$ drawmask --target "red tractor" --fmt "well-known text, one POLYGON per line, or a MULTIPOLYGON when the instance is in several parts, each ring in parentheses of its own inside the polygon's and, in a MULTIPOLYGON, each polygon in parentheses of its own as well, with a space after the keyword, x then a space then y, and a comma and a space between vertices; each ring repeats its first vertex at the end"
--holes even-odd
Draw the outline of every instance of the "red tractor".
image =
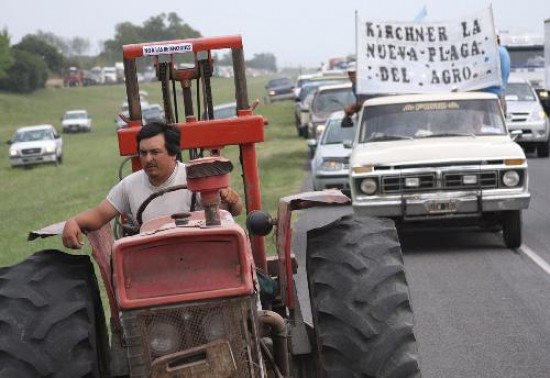
POLYGON ((83 82, 83 74, 81 70, 75 67, 70 67, 65 74, 63 79, 64 81, 64 86, 66 87, 70 87, 81 86, 83 82))
MULTIPOLYGON (((140 169, 135 136, 141 126, 140 94, 136 72, 136 58, 153 57, 162 90, 167 121, 181 129, 181 149, 189 152, 186 188, 199 193, 203 210, 162 217, 141 224, 138 233, 114 239, 108 226, 88 234, 93 257, 103 281, 109 312, 104 311, 93 264, 89 256, 68 254, 55 250, 39 251, 17 265, 0 269, 0 376, 13 377, 352 377, 420 377, 418 355, 413 328, 413 317, 400 247, 392 221, 346 215, 307 233, 306 255, 296 258, 292 252, 292 212, 316 207, 332 212, 332 206, 349 205, 349 199, 337 190, 303 193, 281 198, 275 219, 262 210, 255 144, 264 141, 264 117, 254 114, 248 98, 241 36, 220 37, 127 45, 123 46, 125 78, 129 108, 129 127, 118 131, 120 154, 132 160, 132 170, 140 169), (230 119, 213 119, 213 95, 210 78, 213 70, 212 50, 231 49, 238 116, 230 119), (247 216, 245 229, 219 208, 219 190, 228 186, 232 163, 221 156, 224 146, 239 146, 247 216), (181 69, 173 62, 176 54, 194 54, 195 67, 181 69), (268 257, 263 237, 274 231, 277 251, 268 257), (310 293, 305 300, 298 299, 296 282, 306 281, 310 293), (182 94, 183 120, 179 118, 177 92, 182 94), (194 105, 191 87, 195 80, 199 102, 194 105), (110 338, 105 318, 110 313, 110 338), (297 260, 304 275, 297 274, 297 260), (205 111, 207 120, 196 118, 205 111)), ((30 238, 61 233, 63 222, 31 233, 30 238)), ((144 209, 155 198, 149 198, 140 209, 144 209)))

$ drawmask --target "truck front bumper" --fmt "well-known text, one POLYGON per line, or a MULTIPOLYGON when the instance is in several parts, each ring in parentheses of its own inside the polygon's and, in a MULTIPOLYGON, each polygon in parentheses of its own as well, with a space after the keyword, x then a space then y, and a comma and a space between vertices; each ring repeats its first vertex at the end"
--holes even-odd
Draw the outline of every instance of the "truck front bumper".
POLYGON ((511 210, 520 210, 528 208, 530 200, 530 194, 521 189, 503 189, 499 190, 488 190, 477 192, 443 192, 420 194, 414 194, 386 197, 372 197, 362 196, 355 199, 353 203, 354 212, 360 215, 364 215, 402 218, 406 220, 413 220, 417 218, 425 219, 457 216, 464 217, 479 217, 480 213, 497 212, 511 210))
POLYGON ((36 155, 22 156, 18 156, 10 157, 10 163, 12 167, 32 165, 36 164, 47 163, 57 163, 57 157, 55 153, 49 154, 36 155))

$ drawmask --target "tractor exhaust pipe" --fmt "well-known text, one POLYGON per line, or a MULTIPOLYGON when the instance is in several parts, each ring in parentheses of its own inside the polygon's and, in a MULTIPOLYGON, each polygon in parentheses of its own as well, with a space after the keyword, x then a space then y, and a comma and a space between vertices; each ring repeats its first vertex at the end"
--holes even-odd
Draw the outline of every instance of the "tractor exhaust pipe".
POLYGON ((289 367, 287 338, 287 329, 285 321, 278 313, 267 310, 260 310, 258 313, 258 317, 261 324, 269 326, 272 328, 271 337, 273 341, 273 347, 274 361, 283 377, 288 377, 290 368, 289 367))

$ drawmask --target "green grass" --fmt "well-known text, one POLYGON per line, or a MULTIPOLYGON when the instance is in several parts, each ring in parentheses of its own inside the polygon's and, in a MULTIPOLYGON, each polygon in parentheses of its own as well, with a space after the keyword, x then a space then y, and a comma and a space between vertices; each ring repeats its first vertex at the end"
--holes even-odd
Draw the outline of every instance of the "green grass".
MULTIPOLYGON (((2 112, 0 119, 0 141, 4 142, 9 139, 17 127, 50 122, 60 131, 60 117, 66 110, 82 108, 89 111, 93 119, 93 131, 88 134, 63 134, 64 146, 64 163, 58 167, 52 166, 39 166, 29 169, 12 169, 9 164, 8 147, 5 143, 3 157, 0 161, 0 266, 12 265, 35 251, 46 248, 64 249, 60 239, 56 237, 27 242, 26 238, 29 231, 63 220, 100 202, 118 179, 118 168, 123 159, 119 156, 114 120, 125 97, 125 87, 121 85, 95 87, 46 89, 29 95, 10 95, 0 93, 0 108, 2 112)), ((266 142, 257 146, 261 183, 263 207, 274 216, 278 198, 298 192, 303 179, 303 168, 307 158, 307 148, 304 140, 296 137, 292 113, 292 101, 262 104, 254 113, 264 115, 270 122, 266 129, 266 142)), ((213 79, 214 104, 233 100, 233 87, 231 79, 213 79)), ((267 78, 248 78, 248 85, 250 102, 256 98, 262 99, 267 78)), ((242 186, 240 182, 240 167, 236 158, 236 147, 225 149, 224 154, 232 160, 236 168, 232 178, 232 185, 242 193, 242 186)), ((143 84, 142 89, 149 92, 149 102, 160 102, 160 88, 155 84, 143 84)), ((268 237, 268 245, 272 254, 273 246, 268 237)), ((245 216, 240 216, 236 219, 242 224, 245 216)), ((89 253, 89 247, 85 247, 81 253, 89 253)))

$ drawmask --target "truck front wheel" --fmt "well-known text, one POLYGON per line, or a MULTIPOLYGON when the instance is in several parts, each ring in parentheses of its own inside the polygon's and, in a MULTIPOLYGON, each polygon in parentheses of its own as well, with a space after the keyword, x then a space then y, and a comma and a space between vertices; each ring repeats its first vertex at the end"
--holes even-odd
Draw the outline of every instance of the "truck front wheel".
POLYGON ((512 249, 521 247, 522 241, 522 225, 521 214, 520 210, 515 210, 511 211, 506 211, 503 213, 502 228, 504 242, 507 247, 512 249))
POLYGON ((307 272, 315 337, 318 377, 380 377, 391 378, 420 377, 417 346, 413 328, 414 320, 409 298, 409 293, 401 250, 394 224, 391 220, 367 217, 346 216, 329 225, 308 232, 307 259, 307 272))
POLYGON ((88 256, 80 255, 71 255, 55 250, 43 250, 32 255, 17 265, 0 269, 0 377, 108 377, 108 335, 100 299, 98 285, 93 266, 88 256))

